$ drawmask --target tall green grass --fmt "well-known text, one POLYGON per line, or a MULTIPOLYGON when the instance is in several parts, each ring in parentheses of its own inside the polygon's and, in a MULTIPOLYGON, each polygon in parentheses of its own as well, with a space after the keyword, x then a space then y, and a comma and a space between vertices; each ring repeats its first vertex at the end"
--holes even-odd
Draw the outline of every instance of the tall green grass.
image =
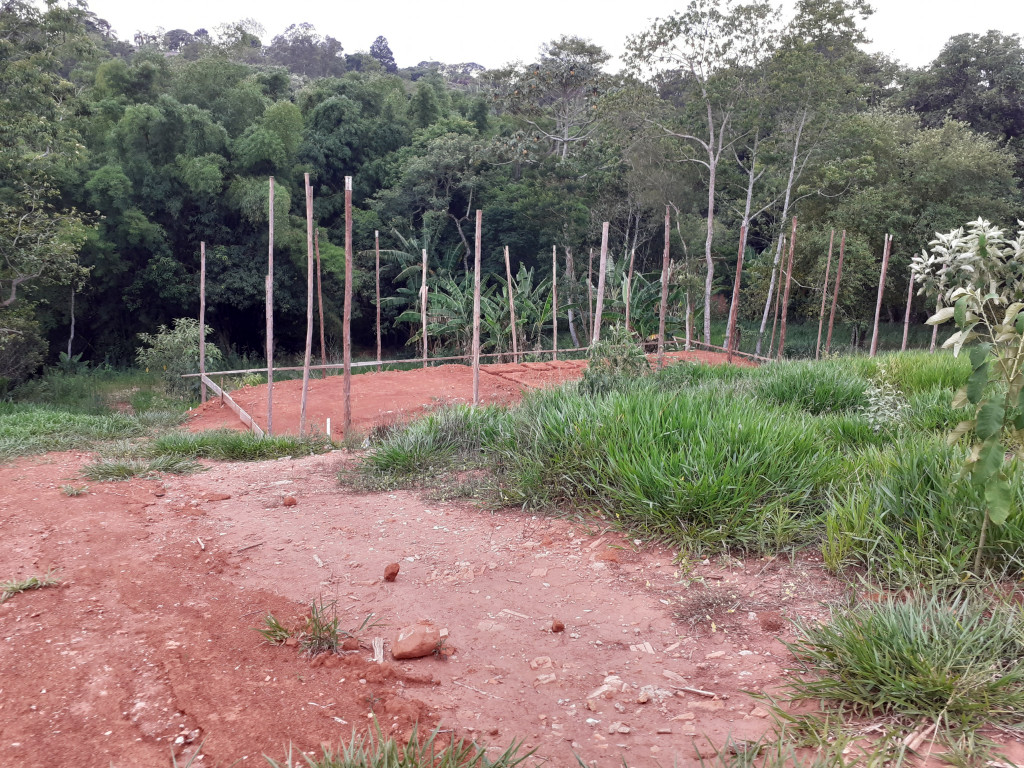
POLYGON ((76 413, 62 409, 38 405, 23 405, 0 401, 0 461, 20 456, 55 451, 87 448, 100 441, 140 436, 146 433, 146 427, 137 419, 129 415, 117 413, 95 414, 76 413))
POLYGON ((180 430, 161 434, 139 449, 142 455, 151 458, 160 457, 205 458, 232 461, 255 461, 321 453, 332 449, 333 445, 326 437, 312 436, 303 438, 292 436, 257 437, 254 433, 231 430, 212 430, 194 433, 180 430))

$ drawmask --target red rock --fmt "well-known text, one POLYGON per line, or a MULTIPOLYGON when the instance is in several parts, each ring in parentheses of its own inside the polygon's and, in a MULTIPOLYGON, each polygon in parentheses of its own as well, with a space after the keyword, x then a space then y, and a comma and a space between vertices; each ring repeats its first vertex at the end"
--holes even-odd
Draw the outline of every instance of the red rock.
POLYGON ((564 631, 565 627, 564 623, 558 619, 553 619, 551 627, 551 631, 554 633, 559 633, 564 631))
POLYGON ((360 646, 359 639, 352 637, 348 637, 350 638, 345 638, 342 644, 342 650, 351 651, 358 650, 360 646))
POLYGON ((384 580, 387 582, 394 582, 399 572, 400 568, 399 563, 392 563, 387 565, 384 571, 384 580))
POLYGON ((284 642, 285 647, 298 647, 298 642, 297 638, 293 637, 288 637, 284 642))
POLYGON ((439 647, 441 640, 440 631, 430 623, 425 622, 403 628, 396 634, 391 644, 391 653, 396 660, 418 658, 433 654, 439 647))
POLYGON ((297 499, 293 496, 285 496, 283 500, 283 505, 287 507, 293 506, 297 505, 297 499))
POLYGON ((208 501, 219 501, 231 499, 231 494, 223 493, 210 493, 206 497, 208 501))

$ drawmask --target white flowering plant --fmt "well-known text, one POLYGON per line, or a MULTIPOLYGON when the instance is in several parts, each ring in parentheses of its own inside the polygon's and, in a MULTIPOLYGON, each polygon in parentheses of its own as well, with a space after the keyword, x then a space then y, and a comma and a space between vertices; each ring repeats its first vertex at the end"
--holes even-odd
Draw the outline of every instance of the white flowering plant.
POLYGON ((932 249, 912 258, 911 271, 922 292, 938 296, 944 306, 926 322, 934 326, 953 320, 957 329, 942 345, 957 355, 968 345, 972 371, 967 384, 954 396, 953 407, 974 406, 974 418, 960 423, 948 437, 951 444, 967 436, 972 446, 962 472, 984 497, 985 506, 974 570, 979 571, 989 524, 1002 526, 1013 511, 1015 495, 1009 481, 1008 462, 1024 459, 1024 264, 1024 222, 1019 221, 1016 239, 1005 236, 1003 230, 980 218, 964 227, 942 235, 930 243, 932 249))

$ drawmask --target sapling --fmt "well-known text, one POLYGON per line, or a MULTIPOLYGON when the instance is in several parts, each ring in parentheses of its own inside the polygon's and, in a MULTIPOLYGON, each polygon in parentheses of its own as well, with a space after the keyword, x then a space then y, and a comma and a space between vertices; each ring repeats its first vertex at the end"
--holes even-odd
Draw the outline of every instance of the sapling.
POLYGON ((911 268, 915 280, 922 286, 920 292, 940 296, 944 305, 926 323, 937 325, 953 320, 958 330, 944 342, 943 349, 951 348, 955 357, 968 345, 972 372, 967 384, 954 396, 953 407, 974 406, 974 418, 961 422, 948 437, 951 444, 966 436, 972 445, 962 472, 984 497, 984 511, 974 568, 979 573, 989 525, 1003 526, 1012 511, 1014 496, 1009 480, 1009 463, 1024 457, 1024 300, 1024 222, 1019 221, 1016 239, 1005 238, 1001 229, 980 218, 964 227, 936 237, 930 251, 914 257, 911 268))

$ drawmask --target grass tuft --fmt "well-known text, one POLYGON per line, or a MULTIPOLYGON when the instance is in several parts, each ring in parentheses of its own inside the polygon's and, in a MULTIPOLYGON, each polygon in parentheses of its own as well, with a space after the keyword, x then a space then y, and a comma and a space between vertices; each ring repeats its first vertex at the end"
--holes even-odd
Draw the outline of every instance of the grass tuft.
POLYGON ((0 583, 0 604, 4 603, 15 595, 26 591, 59 585, 60 580, 52 570, 50 570, 42 576, 33 576, 20 580, 11 580, 0 583))
POLYGON ((202 465, 188 458, 172 456, 159 456, 151 459, 139 458, 103 458, 83 467, 82 473, 88 479, 99 482, 124 480, 136 477, 149 477, 160 473, 181 474, 189 474, 203 470, 202 465))
POLYGON ((157 436, 146 447, 146 455, 153 457, 167 457, 204 458, 231 461, 256 461, 326 452, 333 449, 333 445, 324 437, 315 436, 303 438, 287 436, 257 437, 254 433, 232 430, 212 430, 202 432, 174 431, 157 436))

